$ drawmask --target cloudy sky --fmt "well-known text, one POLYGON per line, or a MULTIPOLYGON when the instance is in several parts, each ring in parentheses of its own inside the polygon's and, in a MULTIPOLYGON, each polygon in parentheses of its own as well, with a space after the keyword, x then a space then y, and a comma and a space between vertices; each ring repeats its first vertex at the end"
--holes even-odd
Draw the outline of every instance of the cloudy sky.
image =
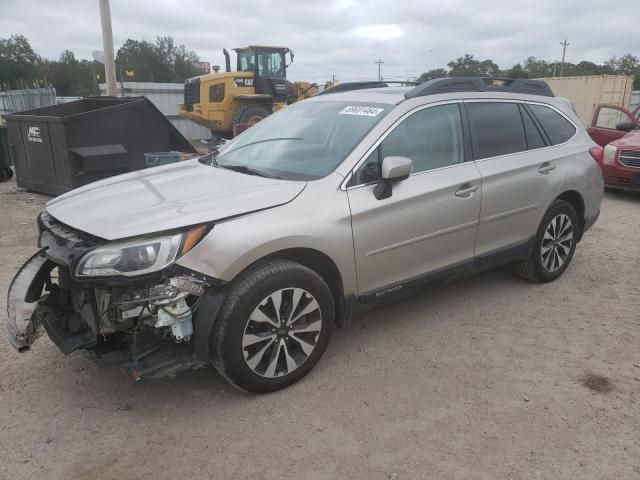
MULTIPOLYGON (((204 61, 224 65, 221 49, 254 44, 287 45, 295 51, 295 61, 288 73, 289 78, 320 82, 335 76, 342 81, 377 78, 377 65, 373 62, 379 58, 386 62, 381 66, 385 79, 407 79, 431 68, 444 67, 448 61, 469 52, 481 59, 491 58, 504 69, 531 56, 549 60, 559 59, 562 48, 558 43, 568 37, 567 60, 574 62, 585 59, 600 63, 614 55, 629 53, 640 54, 640 38, 637 15, 630 14, 633 2, 582 0, 540 0, 534 1, 478 0, 226 0, 111 0, 111 8, 115 49, 128 38, 153 40, 158 35, 172 35, 176 42, 196 51, 204 61)), ((79 58, 91 58, 91 51, 102 49, 98 0, 0 0, 0 38, 15 33, 26 35, 37 54, 55 60, 63 49, 71 49, 79 58)))

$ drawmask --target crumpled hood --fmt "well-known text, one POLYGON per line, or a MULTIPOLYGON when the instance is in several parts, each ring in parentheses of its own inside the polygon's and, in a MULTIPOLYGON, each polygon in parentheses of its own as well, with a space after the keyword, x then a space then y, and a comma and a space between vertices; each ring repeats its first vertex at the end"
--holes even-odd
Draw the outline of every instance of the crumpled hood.
POLYGON ((71 227, 108 240, 118 239, 162 231, 231 217, 281 205, 292 201, 305 187, 307 182, 277 180, 250 175, 204 165, 195 160, 138 171, 102 180, 77 189, 51 200, 46 207, 48 212, 59 221, 71 227))

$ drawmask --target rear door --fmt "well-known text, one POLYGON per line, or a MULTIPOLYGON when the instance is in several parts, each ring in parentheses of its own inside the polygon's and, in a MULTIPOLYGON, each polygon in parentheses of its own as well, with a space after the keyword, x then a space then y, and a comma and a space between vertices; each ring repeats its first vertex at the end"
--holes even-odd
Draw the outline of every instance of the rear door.
MULTIPOLYGON (((464 103, 469 117, 473 144, 474 158, 482 177, 482 204, 475 252, 476 258, 520 248, 526 249, 537 230, 539 221, 549 202, 556 194, 562 184, 562 175, 556 164, 561 152, 546 147, 551 143, 529 110, 517 102, 505 101, 474 101, 464 103)), ((577 131, 570 123, 571 137, 577 131)), ((560 114, 549 109, 552 114, 560 114)))
POLYGON ((588 129, 589 136, 599 145, 604 146, 611 142, 624 136, 629 132, 622 130, 617 130, 616 127, 623 123, 631 123, 638 126, 638 118, 633 116, 633 114, 621 106, 608 104, 600 104, 597 107, 592 118, 591 124, 588 129))
POLYGON ((464 138, 459 104, 451 103, 422 108, 407 115, 396 124, 355 172, 347 188, 347 192, 352 216, 352 226, 359 295, 367 301, 401 289, 412 280, 417 280, 431 273, 472 260, 480 208, 480 177, 478 169, 472 161, 465 161, 464 138), (413 172, 409 178, 394 183, 391 197, 377 201, 373 192, 378 175, 380 159, 389 156, 405 156, 413 160, 413 172))

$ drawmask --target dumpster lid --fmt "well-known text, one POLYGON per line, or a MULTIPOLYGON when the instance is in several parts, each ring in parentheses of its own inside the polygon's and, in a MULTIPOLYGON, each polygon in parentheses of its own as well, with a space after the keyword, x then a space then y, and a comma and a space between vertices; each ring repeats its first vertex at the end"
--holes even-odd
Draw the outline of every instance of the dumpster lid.
POLYGON ((104 115, 117 110, 132 109, 132 114, 135 114, 135 109, 143 105, 149 108, 163 118, 167 125, 169 136, 169 143, 174 150, 191 153, 197 153, 196 149, 189 142, 148 98, 142 96, 138 97, 87 97, 76 101, 18 112, 3 116, 9 120, 35 120, 55 123, 79 120, 95 116, 104 115))

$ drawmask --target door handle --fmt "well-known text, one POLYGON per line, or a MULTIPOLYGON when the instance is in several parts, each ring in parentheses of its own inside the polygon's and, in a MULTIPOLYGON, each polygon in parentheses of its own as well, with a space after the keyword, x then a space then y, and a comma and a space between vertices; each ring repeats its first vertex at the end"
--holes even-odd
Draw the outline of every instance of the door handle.
POLYGON ((471 197, 473 193, 477 191, 479 187, 480 186, 476 184, 464 183, 455 193, 456 196, 462 198, 467 198, 471 197))
POLYGON ((552 172, 556 167, 556 166, 550 163, 546 162, 545 162, 538 168, 539 173, 544 174, 548 174, 552 172))

